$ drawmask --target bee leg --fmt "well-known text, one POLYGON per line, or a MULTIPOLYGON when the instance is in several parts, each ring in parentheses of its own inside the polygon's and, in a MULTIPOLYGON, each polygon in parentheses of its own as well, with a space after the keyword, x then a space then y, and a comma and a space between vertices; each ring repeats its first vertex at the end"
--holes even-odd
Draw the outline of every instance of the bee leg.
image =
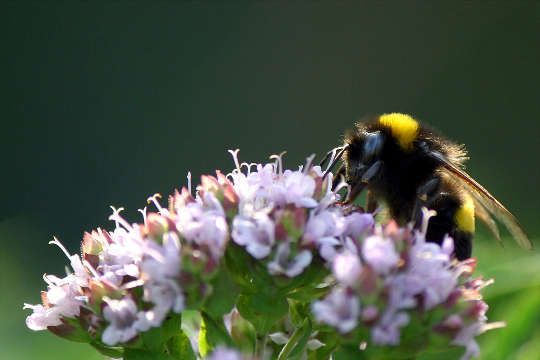
POLYGON ((327 175, 335 165, 342 157, 344 153, 347 148, 347 146, 342 146, 344 147, 339 147, 334 149, 328 153, 327 154, 320 164, 321 167, 327 160, 332 154, 333 156, 338 149, 340 151, 334 156, 332 161, 329 165, 327 169, 324 173, 323 176, 323 180, 325 179, 327 175))
POLYGON ((341 165, 338 170, 334 176, 332 181, 332 185, 331 189, 334 190, 340 182, 342 177, 346 176, 345 175, 345 172, 346 170, 344 165, 341 165))
POLYGON ((435 201, 440 195, 439 189, 441 185, 441 181, 440 177, 434 177, 418 187, 416 194, 417 194, 416 200, 413 209, 412 214, 412 218, 415 219, 415 227, 420 227, 422 222, 422 207, 427 207, 435 201))
POLYGON ((343 205, 348 205, 353 203, 354 201, 361 193, 368 184, 379 176, 382 169, 383 161, 379 160, 370 166, 363 174, 360 178, 355 177, 351 185, 351 190, 347 199, 343 203, 343 205))
POLYGON ((321 167, 326 163, 333 153, 334 153, 338 150, 340 150, 343 148, 341 147, 337 147, 327 152, 327 153, 324 158, 323 158, 319 164, 321 167))
POLYGON ((378 206, 378 203, 372 192, 368 190, 367 192, 366 207, 366 211, 369 213, 374 213, 378 206))

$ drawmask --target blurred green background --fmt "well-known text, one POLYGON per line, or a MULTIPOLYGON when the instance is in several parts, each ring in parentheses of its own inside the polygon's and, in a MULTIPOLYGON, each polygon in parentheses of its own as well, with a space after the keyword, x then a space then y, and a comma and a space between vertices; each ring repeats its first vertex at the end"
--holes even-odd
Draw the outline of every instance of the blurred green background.
MULTIPOLYGON (((61 274, 67 261, 58 249, 46 244, 56 234, 72 253, 77 251, 82 232, 100 226, 108 227, 109 204, 128 208, 124 215, 134 222, 148 195, 159 192, 165 195, 184 184, 188 169, 197 177, 218 169, 229 171, 232 165, 227 149, 240 148, 243 161, 265 161, 268 155, 287 150, 286 165, 294 168, 313 152, 320 155, 340 142, 342 132, 363 116, 394 111, 407 112, 443 131, 450 138, 467 144, 470 153, 469 172, 515 213, 537 245, 540 234, 539 212, 540 90, 540 1, 443 2, 415 1, 357 2, 218 2, 146 3, 123 2, 100 3, 24 2, 2 2, 0 13, 2 87, 0 131, 2 206, 0 210, 0 286, 0 357, 7 359, 101 359, 89 346, 66 342, 45 332, 33 333, 24 326, 23 302, 38 303, 43 273, 61 274)), ((474 253, 480 260, 480 273, 498 280, 485 292, 491 307, 490 320, 506 320, 509 327, 482 336, 483 359, 540 359, 540 258, 537 251, 529 252, 516 248, 509 238, 502 249, 480 229, 474 253)))

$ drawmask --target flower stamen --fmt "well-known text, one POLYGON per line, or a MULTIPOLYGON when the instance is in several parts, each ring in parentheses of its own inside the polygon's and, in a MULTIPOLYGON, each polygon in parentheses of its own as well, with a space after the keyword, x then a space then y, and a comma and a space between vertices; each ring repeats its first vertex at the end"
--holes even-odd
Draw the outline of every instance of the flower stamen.
POLYGON ((119 225, 122 225, 128 231, 132 230, 132 226, 124 219, 119 215, 121 211, 125 210, 123 209, 125 208, 121 207, 117 209, 113 206, 110 206, 114 213, 109 216, 109 220, 115 221, 116 226, 118 229, 119 225))
POLYGON ((286 151, 284 151, 279 154, 279 155, 274 154, 269 157, 271 159, 276 159, 276 165, 275 165, 278 171, 277 173, 278 175, 282 175, 283 173, 283 169, 282 158, 286 153, 286 151))
POLYGON ((147 208, 146 206, 142 209, 138 209, 138 213, 139 211, 142 215, 143 219, 143 224, 146 225, 147 221, 147 208))
POLYGON ((238 158, 238 154, 240 150, 241 149, 237 149, 233 150, 228 150, 228 152, 232 155, 234 163, 235 163, 236 168, 240 173, 241 171, 241 167, 238 158))
MULTIPOLYGON (((158 193, 155 193, 155 194, 147 199, 147 202, 148 204, 153 203, 158 210, 161 215, 165 215, 168 214, 168 210, 167 210, 163 208, 162 207, 157 199, 158 198, 162 198, 162 195, 158 193)), ((190 188, 190 192, 191 194, 191 190, 190 188)))
POLYGON ((56 245, 61 249, 68 259, 72 256, 71 255, 59 240, 54 236, 53 235, 54 240, 49 242, 48 244, 52 244, 56 245))
POLYGON ((192 195, 192 175, 190 171, 189 170, 187 174, 188 190, 190 195, 192 195))

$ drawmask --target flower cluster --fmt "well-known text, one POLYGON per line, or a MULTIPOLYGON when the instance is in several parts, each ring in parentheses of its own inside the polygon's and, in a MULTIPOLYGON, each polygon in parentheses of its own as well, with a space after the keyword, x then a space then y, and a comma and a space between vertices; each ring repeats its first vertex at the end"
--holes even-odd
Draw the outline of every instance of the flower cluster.
POLYGON ((374 345, 383 346, 388 345, 395 346, 400 345, 402 330, 414 321, 424 321, 425 331, 432 331, 448 338, 453 345, 460 345, 466 348, 462 360, 479 355, 479 348, 474 338, 486 330, 505 325, 501 323, 487 324, 485 313, 488 307, 483 301, 479 290, 492 282, 470 278, 476 266, 476 259, 470 259, 460 262, 453 259, 453 240, 447 236, 440 245, 425 240, 428 219, 435 213, 424 208, 423 231, 416 231, 409 228, 399 228, 393 221, 385 227, 378 226, 373 233, 360 239, 348 238, 332 261, 332 272, 339 283, 324 299, 312 302, 312 311, 318 320, 335 328, 342 334, 350 333, 361 325, 370 329, 370 342, 374 345))
MULTIPOLYGON (((44 275, 49 290, 42 293, 42 305, 24 305, 34 311, 27 319, 27 326, 34 330, 49 329, 58 333, 66 333, 72 325, 66 319, 80 318, 84 320, 83 326, 89 333, 101 335, 101 341, 108 346, 131 341, 141 332, 160 326, 170 312, 180 313, 187 308, 197 308, 212 291, 206 280, 214 276, 220 264, 231 235, 234 242, 245 249, 255 259, 266 259, 269 273, 293 277, 300 274, 310 264, 313 257, 312 249, 324 243, 332 235, 341 235, 346 225, 335 225, 325 212, 325 208, 335 201, 337 195, 329 189, 331 175, 324 181, 320 167, 307 166, 296 171, 282 170, 281 158, 277 157, 276 162, 267 165, 239 163, 236 156, 237 152, 232 152, 237 169, 226 176, 217 170, 217 177, 203 175, 195 196, 185 187, 170 196, 168 209, 160 206, 157 194, 149 199, 158 209, 157 213, 146 213, 146 209, 142 210, 144 224, 130 224, 120 216, 121 209, 114 209, 110 218, 117 225, 113 231, 98 229, 84 235, 82 246, 82 257, 70 254, 57 239, 52 242, 60 247, 69 259, 73 272, 62 278, 50 275, 44 275), (291 246, 296 239, 290 233, 301 232, 308 222, 304 243, 291 246), (312 216, 307 219, 308 210, 313 210, 312 216), (246 173, 240 171, 245 166, 246 173)), ((340 212, 333 210, 335 218, 340 212)))
POLYGON ((181 260, 182 252, 178 232, 161 229, 162 233, 156 238, 156 220, 163 220, 151 214, 147 217, 144 225, 128 224, 120 215, 116 208, 110 218, 116 222, 116 229, 111 232, 100 229, 85 234, 82 244, 82 259, 77 255, 70 255, 60 242, 56 239, 52 242, 60 247, 70 260, 73 272, 62 278, 45 274, 44 278, 48 285, 48 291, 42 293, 43 305, 24 305, 35 310, 27 319, 27 326, 34 330, 48 329, 68 337, 74 325, 68 319, 78 318, 82 327, 91 334, 101 334, 101 341, 108 346, 130 341, 139 333, 160 325, 170 312, 181 313, 186 307, 183 285, 181 260))
MULTIPOLYGON (((445 335, 452 344, 467 347, 465 359, 479 352, 473 337, 486 329, 486 306, 478 292, 487 282, 469 279, 476 263, 472 260, 460 263, 453 259, 453 243, 449 237, 441 246, 425 241, 425 232, 399 227, 392 222, 384 228, 375 224, 373 216, 354 206, 341 206, 339 193, 348 187, 344 182, 332 190, 332 173, 312 164, 313 157, 296 170, 283 170, 281 156, 273 156, 274 162, 266 164, 239 163, 236 151, 231 151, 236 168, 227 176, 216 170, 216 176, 203 175, 194 195, 191 189, 191 176, 187 186, 168 197, 168 207, 161 207, 158 193, 147 200, 156 207, 157 212, 142 210, 143 222, 130 224, 120 214, 121 209, 114 209, 110 218, 116 225, 112 231, 98 229, 84 235, 80 255, 71 255, 57 239, 53 241, 69 258, 72 271, 62 278, 51 275, 43 276, 49 288, 42 293, 42 305, 24 305, 34 312, 27 317, 27 326, 34 330, 49 330, 68 339, 88 342, 106 354, 124 356, 123 349, 148 350, 149 340, 144 338, 154 329, 172 328, 183 333, 174 321, 186 310, 200 311, 204 322, 202 333, 218 331, 209 338, 227 338, 221 343, 228 345, 239 337, 238 324, 248 321, 265 328, 263 337, 273 331, 269 339, 292 352, 288 335, 274 326, 289 313, 286 298, 294 299, 295 304, 305 304, 312 314, 304 315, 332 327, 356 341, 379 347, 400 345, 402 330, 417 318, 421 320, 437 312, 423 328, 445 335), (225 314, 235 307, 238 321, 219 330, 225 314), (367 329, 371 332, 369 338, 358 329, 367 329), (262 323, 259 316, 269 316, 262 323)), ((217 347, 199 339, 189 339, 200 348, 193 351, 209 358, 242 358, 235 350, 217 347)), ((327 351, 325 343, 313 337, 320 332, 308 322, 306 329, 306 349, 293 351, 327 351)), ((177 335, 160 333, 162 347, 156 350, 155 341, 150 349, 172 355, 174 351, 166 341, 177 335)), ((243 336, 250 339, 262 336, 243 336)))

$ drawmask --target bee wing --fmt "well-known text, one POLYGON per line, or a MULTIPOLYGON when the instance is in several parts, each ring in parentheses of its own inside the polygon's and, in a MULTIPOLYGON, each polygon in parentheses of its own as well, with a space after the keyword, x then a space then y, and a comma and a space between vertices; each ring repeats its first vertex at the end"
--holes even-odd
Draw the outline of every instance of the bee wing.
MULTIPOLYGON (((505 225, 509 232, 520 246, 526 249, 532 249, 532 244, 521 226, 513 215, 492 195, 481 185, 465 172, 450 162, 441 154, 437 152, 430 152, 429 155, 436 160, 447 170, 454 175, 456 180, 473 196, 473 198, 505 225)), ((490 231, 492 227, 490 224, 493 220, 488 216, 491 219, 486 223, 490 231)), ((481 214, 480 218, 484 221, 481 214)))
POLYGON ((483 222, 493 235, 499 244, 502 246, 502 242, 497 224, 493 219, 490 214, 484 206, 473 196, 473 200, 475 209, 475 216, 483 222))

